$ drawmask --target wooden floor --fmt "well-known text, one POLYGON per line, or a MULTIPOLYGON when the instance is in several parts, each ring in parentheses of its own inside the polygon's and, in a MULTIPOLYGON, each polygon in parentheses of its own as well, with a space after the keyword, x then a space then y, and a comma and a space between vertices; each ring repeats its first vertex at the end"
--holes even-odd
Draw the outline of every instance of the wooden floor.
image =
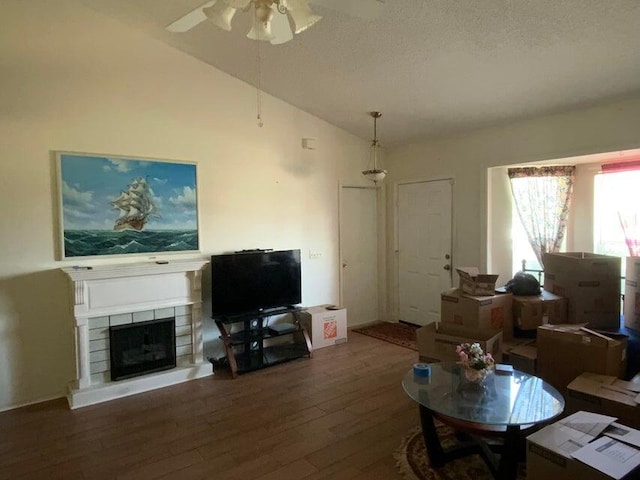
POLYGON ((402 392, 401 379, 417 359, 417 352, 352 332, 347 344, 317 350, 312 359, 302 359, 243 375, 234 380, 224 373, 147 393, 71 411, 64 398, 0 414, 0 479, 207 479, 212 480, 235 479, 333 479, 400 479, 392 455, 404 434, 419 422, 418 407, 402 392))

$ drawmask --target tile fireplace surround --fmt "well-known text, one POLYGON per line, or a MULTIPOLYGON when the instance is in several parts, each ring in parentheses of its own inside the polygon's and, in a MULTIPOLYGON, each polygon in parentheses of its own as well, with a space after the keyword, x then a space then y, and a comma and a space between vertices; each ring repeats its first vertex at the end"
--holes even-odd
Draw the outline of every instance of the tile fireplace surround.
POLYGON ((76 379, 70 383, 68 396, 69 406, 73 409, 171 385, 213 374, 212 365, 204 359, 201 308, 201 271, 209 261, 201 259, 171 261, 164 263, 151 262, 95 266, 90 269, 71 267, 61 268, 70 281, 75 337, 76 379), (119 325, 166 317, 176 317, 176 343, 177 367, 170 370, 152 373, 120 381, 111 381, 109 371, 109 326, 119 325))

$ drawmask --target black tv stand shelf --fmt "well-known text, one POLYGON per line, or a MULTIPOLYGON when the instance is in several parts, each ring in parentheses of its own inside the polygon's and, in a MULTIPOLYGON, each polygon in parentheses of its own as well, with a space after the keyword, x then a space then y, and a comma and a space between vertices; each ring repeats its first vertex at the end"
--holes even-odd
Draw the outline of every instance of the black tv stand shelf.
POLYGON ((312 354, 311 342, 308 334, 299 321, 299 313, 304 309, 296 307, 284 307, 257 312, 245 313, 237 315, 214 317, 214 321, 221 333, 220 337, 223 341, 226 354, 226 362, 229 366, 233 378, 241 374, 287 361, 300 358, 306 356, 310 358, 312 354), (293 319, 292 327, 284 333, 279 334, 269 328, 269 317, 283 314, 291 314, 293 319), (281 339, 271 345, 265 345, 265 340, 281 339), (234 332, 234 325, 239 325, 234 332))

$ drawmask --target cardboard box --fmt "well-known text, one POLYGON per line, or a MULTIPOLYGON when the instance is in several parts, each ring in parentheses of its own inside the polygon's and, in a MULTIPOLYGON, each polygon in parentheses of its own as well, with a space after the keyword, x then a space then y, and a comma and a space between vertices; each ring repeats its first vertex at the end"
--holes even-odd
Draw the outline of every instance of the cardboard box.
POLYGON ((539 296, 513 296, 513 318, 514 326, 523 330, 535 330, 539 325, 554 324, 563 324, 567 323, 567 299, 559 296, 547 291, 543 290, 539 296))
POLYGON ((544 253, 544 289, 552 293, 568 299, 567 323, 587 323, 594 328, 618 330, 620 323, 620 272, 621 258, 582 252, 571 252, 567 253, 544 253))
POLYGON ((566 413, 571 413, 582 410, 590 411, 619 418, 620 422, 635 428, 640 428, 640 385, 620 380, 614 376, 603 375, 586 372, 574 379, 567 387, 566 404, 566 413))
POLYGON ((553 385, 560 391, 564 391, 567 385, 574 379, 584 372, 590 372, 621 377, 626 373, 627 353, 627 339, 625 335, 612 334, 608 332, 604 335, 598 332, 584 330, 584 325, 549 325, 538 327, 537 336, 537 375, 553 385))
POLYGON ((328 305, 322 305, 308 308, 299 314, 300 322, 309 334, 311 341, 314 350, 321 348, 347 342, 347 312, 344 308, 336 310, 327 309, 328 305))
POLYGON ((502 330, 505 339, 511 339, 513 334, 512 294, 504 294, 488 296, 468 296, 458 289, 453 289, 441 293, 441 323, 460 325, 473 328, 489 330, 502 330))
MULTIPOLYGON (((566 447, 567 444, 572 443, 572 437, 581 436, 583 432, 576 432, 572 435, 567 427, 556 422, 541 429, 527 437, 526 441, 527 445, 526 460, 527 480, 567 480, 571 479, 590 480, 612 480, 610 476, 580 461, 573 458, 566 447)), ((639 478, 637 469, 622 477, 626 480, 639 478)))
POLYGON ((626 262, 626 266, 625 283, 623 307, 624 323, 626 327, 640 330, 640 257, 627 257, 626 262))
POLYGON ((456 346, 463 343, 479 343, 484 352, 492 355, 497 363, 502 362, 502 345, 503 339, 502 332, 498 330, 484 330, 439 322, 438 326, 432 323, 417 330, 417 343, 420 359, 424 361, 458 361, 459 357, 456 351, 456 346))
POLYGON ((474 296, 480 296, 487 295, 491 296, 495 294, 495 286, 499 275, 495 274, 480 274, 477 267, 458 267, 456 270, 459 276, 459 289, 465 293, 474 296))
POLYGON ((507 359, 508 359, 507 363, 511 364, 514 369, 533 375, 536 375, 537 371, 537 345, 534 343, 530 343, 517 346, 511 349, 508 353, 507 359))

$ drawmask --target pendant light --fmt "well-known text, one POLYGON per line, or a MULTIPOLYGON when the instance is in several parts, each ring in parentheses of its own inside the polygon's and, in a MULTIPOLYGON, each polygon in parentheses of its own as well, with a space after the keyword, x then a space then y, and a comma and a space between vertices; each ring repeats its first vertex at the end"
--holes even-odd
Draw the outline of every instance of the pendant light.
POLYGON ((374 120, 374 136, 369 152, 369 162, 367 170, 362 171, 362 174, 376 184, 380 181, 384 180, 388 172, 380 167, 381 160, 380 159, 381 155, 379 142, 377 139, 377 119, 381 117, 382 113, 374 111, 370 113, 374 120))

